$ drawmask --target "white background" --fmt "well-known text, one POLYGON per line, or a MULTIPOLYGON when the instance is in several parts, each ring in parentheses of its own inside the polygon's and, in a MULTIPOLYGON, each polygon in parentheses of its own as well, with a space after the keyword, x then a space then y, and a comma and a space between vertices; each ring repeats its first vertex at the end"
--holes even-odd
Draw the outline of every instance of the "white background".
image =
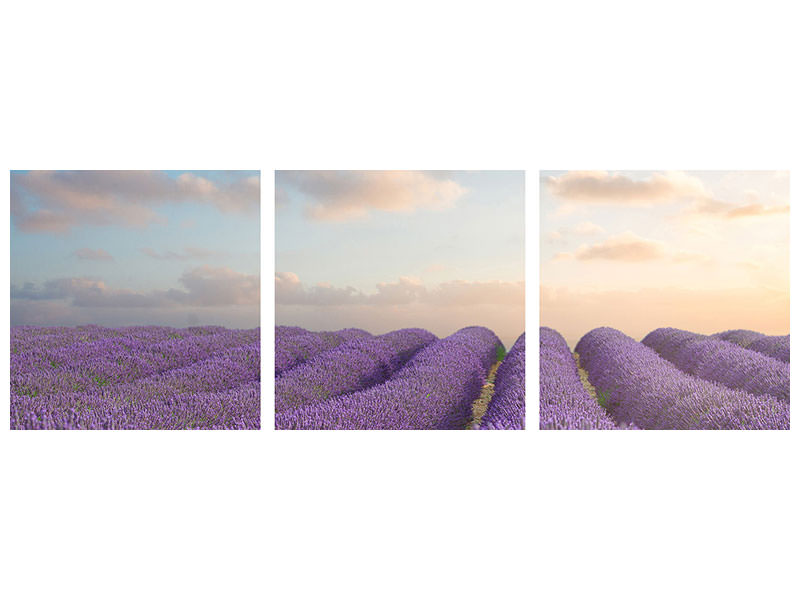
MULTIPOLYGON (((619 2, 483 3, 379 2, 185 3, 27 2, 2 7, 2 173, 12 169, 262 169, 262 331, 265 350, 273 342, 273 168, 354 168, 527 169, 527 330, 534 341, 538 325, 538 169, 790 169, 797 180, 798 112, 797 19, 787 3, 619 2)), ((532 342, 528 366, 528 432, 272 432, 271 379, 264 376, 262 432, 10 432, 0 427, 1 586, 6 598, 348 598, 671 598, 798 598, 798 435, 792 432, 538 432, 536 348, 532 342)), ((0 362, 8 366, 8 327, 3 325, 0 362)), ((272 355, 264 351, 263 373, 273 372, 272 355)), ((1 228, 3 253, 8 247, 8 224, 1 228)), ((0 385, 8 391, 7 366, 0 385)))

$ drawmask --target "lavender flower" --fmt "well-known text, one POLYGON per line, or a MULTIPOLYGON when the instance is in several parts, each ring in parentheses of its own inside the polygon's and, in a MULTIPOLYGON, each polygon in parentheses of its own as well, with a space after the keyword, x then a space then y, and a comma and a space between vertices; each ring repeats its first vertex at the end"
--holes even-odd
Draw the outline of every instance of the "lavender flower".
POLYGON ((11 333, 11 428, 19 429, 258 429, 260 425, 260 330, 229 330, 219 327, 195 327, 184 329, 149 327, 110 329, 90 326, 77 328, 51 328, 13 327, 11 333))
POLYGON ((789 429, 789 405, 770 396, 756 396, 740 390, 735 390, 685 373, 650 348, 612 328, 598 328, 587 333, 579 342, 575 350, 580 354, 581 365, 587 370, 590 382, 608 398, 608 409, 618 423, 630 422, 643 429, 789 429))
POLYGON ((790 363, 790 335, 783 336, 764 336, 752 342, 747 348, 748 349, 776 359, 788 364, 790 363))
POLYGON ((601 429, 608 430, 617 428, 613 420, 606 411, 587 391, 582 384, 577 365, 563 337, 555 330, 545 327, 540 327, 540 429, 601 429))
POLYGON ((387 381, 360 391, 276 413, 276 429, 463 429, 471 418, 472 404, 479 394, 490 366, 495 362, 498 349, 503 346, 493 332, 482 327, 468 327, 429 345, 419 352, 387 381))
POLYGON ((519 337, 499 366, 495 377, 494 392, 480 425, 480 429, 513 429, 520 430, 525 428, 525 335, 523 332, 519 337))
POLYGON ((292 327, 277 327, 275 335, 275 373, 276 377, 316 356, 351 340, 371 336, 368 332, 358 329, 346 329, 336 332, 311 332, 292 327))
POLYGON ((734 330, 729 330, 714 334, 710 337, 721 339, 738 345, 746 348, 757 339, 764 337, 764 334, 755 331, 742 329, 738 329, 734 330))
POLYGON ((418 351, 437 339, 433 334, 421 329, 403 329, 380 336, 355 339, 335 347, 286 372, 275 383, 275 412, 320 401, 365 388, 383 382, 418 351))
POLYGON ((748 348, 720 339, 671 328, 662 328, 653 331, 644 338, 642 342, 683 371, 709 381, 714 381, 730 388, 743 390, 757 396, 767 394, 789 403, 790 382, 789 364, 748 349, 765 338, 752 342, 748 348))

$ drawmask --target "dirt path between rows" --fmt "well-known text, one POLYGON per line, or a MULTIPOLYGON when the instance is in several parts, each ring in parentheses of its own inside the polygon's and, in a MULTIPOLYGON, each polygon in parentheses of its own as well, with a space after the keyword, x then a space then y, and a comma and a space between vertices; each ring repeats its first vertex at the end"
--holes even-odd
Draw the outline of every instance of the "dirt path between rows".
POLYGON ((576 363, 581 381, 584 387, 589 394, 597 403, 602 405, 599 400, 598 395, 596 389, 589 381, 588 375, 587 371, 582 368, 580 364, 580 358, 578 352, 573 352, 573 357, 576 363))
POLYGON ((472 419, 468 424, 466 429, 477 429, 480 425, 482 419, 487 410, 490 401, 494 392, 494 384, 496 373, 501 361, 497 361, 490 369, 486 382, 482 388, 480 395, 473 403, 473 415, 472 419))

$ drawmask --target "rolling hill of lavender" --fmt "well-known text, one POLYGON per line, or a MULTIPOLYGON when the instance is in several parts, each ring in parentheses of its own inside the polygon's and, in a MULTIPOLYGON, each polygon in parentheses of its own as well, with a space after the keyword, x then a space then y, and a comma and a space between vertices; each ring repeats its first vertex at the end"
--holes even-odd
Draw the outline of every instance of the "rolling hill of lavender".
POLYGON ((260 429, 260 329, 236 330, 213 326, 181 329, 166 327, 140 327, 108 328, 90 325, 78 327, 42 327, 20 326, 11 328, 10 408, 12 429, 260 429))
POLYGON ((673 328, 657 328, 639 342, 617 330, 605 327, 594 329, 583 336, 572 353, 562 336, 552 328, 540 327, 540 429, 723 429, 728 430, 789 429, 790 419, 790 343, 789 336, 770 336, 747 330, 731 330, 711 335, 704 335, 673 328))
POLYGON ((520 335, 508 353, 496 335, 486 327, 467 327, 441 339, 424 329, 408 328, 376 336, 359 329, 313 332, 297 327, 277 326, 275 332, 276 347, 275 368, 275 429, 395 430, 400 429, 524 429, 525 397, 525 334, 520 335))

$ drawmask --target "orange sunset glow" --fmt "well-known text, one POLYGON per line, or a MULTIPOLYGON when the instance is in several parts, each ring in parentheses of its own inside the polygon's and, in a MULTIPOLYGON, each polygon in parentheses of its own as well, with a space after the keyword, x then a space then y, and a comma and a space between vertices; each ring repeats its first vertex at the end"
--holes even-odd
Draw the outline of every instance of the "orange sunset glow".
POLYGON ((789 334, 789 172, 775 171, 656 172, 556 171, 540 173, 541 241, 540 324, 559 330, 572 348, 588 330, 609 325, 639 340, 655 328, 668 326, 708 334, 730 329, 750 329, 772 335, 789 334))

